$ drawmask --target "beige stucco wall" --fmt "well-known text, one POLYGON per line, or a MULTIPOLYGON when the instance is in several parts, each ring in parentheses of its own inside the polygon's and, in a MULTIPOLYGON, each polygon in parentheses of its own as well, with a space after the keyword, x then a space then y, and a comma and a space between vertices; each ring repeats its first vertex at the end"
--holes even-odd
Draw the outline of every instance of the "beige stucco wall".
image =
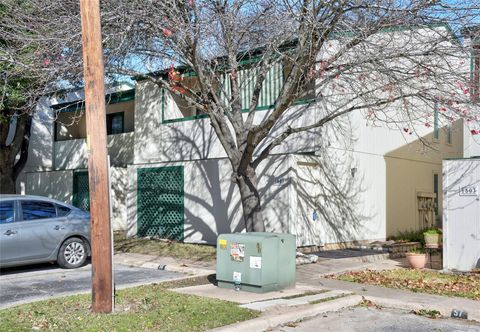
MULTIPOLYGON (((88 161, 86 139, 74 139, 76 140, 59 141, 55 142, 54 165, 55 169, 72 169, 87 168, 88 161)), ((133 162, 134 140, 134 135, 133 131, 128 133, 109 135, 107 137, 107 143, 108 153, 110 157, 111 166, 124 166, 133 162)))
POLYGON ((386 201, 387 209, 387 235, 396 235, 400 232, 421 229, 421 224, 419 218, 417 199, 417 192, 424 192, 434 193, 434 174, 438 174, 438 208, 440 221, 442 210, 442 159, 462 157, 464 152, 463 127, 462 121, 458 121, 452 124, 451 144, 447 140, 447 127, 439 128, 439 139, 434 139, 432 131, 422 137, 424 142, 417 139, 385 154, 386 179, 387 191, 386 201))
MULTIPOLYGON (((231 168, 227 159, 212 159, 210 160, 169 163, 159 163, 144 165, 133 165, 128 167, 129 187, 127 199, 128 217, 128 232, 130 236, 136 235, 137 229, 137 169, 144 168, 170 166, 184 166, 184 176, 185 242, 194 242, 215 244, 217 235, 222 233, 239 232, 244 230, 240 197, 236 184, 231 181, 231 168)), ((294 230, 294 210, 290 203, 290 199, 293 195, 291 181, 291 156, 277 156, 269 159, 259 167, 259 188, 264 206, 263 217, 269 231, 280 232, 294 230), (283 181, 276 181, 279 177, 283 181)), ((299 244, 304 243, 304 238, 300 236, 296 239, 299 244)))
POLYGON ((26 173, 26 186, 25 194, 44 196, 56 199, 63 202, 70 204, 72 203, 73 173, 72 171, 53 171, 49 172, 42 172, 26 173))
POLYGON ((383 158, 377 156, 334 149, 326 149, 321 156, 295 156, 294 183, 296 195, 292 199, 292 206, 296 206, 295 232, 307 236, 310 243, 328 245, 326 244, 368 240, 381 240, 386 238, 385 221, 386 212, 384 203, 385 191, 385 171, 383 158))
MULTIPOLYGON (((67 170, 65 171, 38 172, 26 173, 26 186, 25 194, 38 195, 53 198, 68 204, 72 204, 73 194, 73 170, 67 170)), ((118 167, 111 167, 111 184, 112 188, 111 195, 112 212, 111 219, 113 230, 126 230, 126 207, 125 202, 127 190, 127 179, 126 175, 127 169, 118 167)))
MULTIPOLYGON (((208 118, 165 123, 162 122, 162 112, 170 114, 165 118, 173 118, 180 114, 168 92, 164 94, 165 106, 162 105, 162 90, 149 81, 142 81, 137 84, 135 104, 135 164, 173 161, 194 160, 212 158, 225 158, 226 154, 218 139, 208 118)), ((311 123, 319 114, 316 110, 317 106, 297 105, 289 109, 285 115, 285 121, 281 121, 281 125, 274 127, 268 138, 257 147, 257 153, 284 129, 287 123, 292 126, 299 126, 311 123)), ((313 151, 315 143, 320 139, 317 129, 311 131, 297 134, 290 137, 283 143, 273 150, 273 154, 279 154, 304 151, 313 151)), ((264 110, 255 112, 254 123, 260 123, 272 110, 264 110)))

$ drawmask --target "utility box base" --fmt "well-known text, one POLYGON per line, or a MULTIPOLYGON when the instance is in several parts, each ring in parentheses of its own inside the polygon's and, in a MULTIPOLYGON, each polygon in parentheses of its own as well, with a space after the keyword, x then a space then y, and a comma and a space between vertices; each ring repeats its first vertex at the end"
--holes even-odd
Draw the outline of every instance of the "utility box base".
MULTIPOLYGON (((269 292, 276 291, 288 288, 293 288, 295 285, 295 281, 293 284, 282 287, 277 284, 258 286, 244 284, 240 284, 239 290, 244 291, 256 293, 265 293, 269 292)), ((231 282, 218 281, 217 286, 221 288, 231 289, 235 289, 236 286, 235 283, 231 282)))
POLYGON ((290 234, 271 233, 261 232, 224 234, 218 236, 217 241, 217 275, 218 287, 260 293, 275 291, 295 286, 295 273, 296 243, 295 236, 290 234))

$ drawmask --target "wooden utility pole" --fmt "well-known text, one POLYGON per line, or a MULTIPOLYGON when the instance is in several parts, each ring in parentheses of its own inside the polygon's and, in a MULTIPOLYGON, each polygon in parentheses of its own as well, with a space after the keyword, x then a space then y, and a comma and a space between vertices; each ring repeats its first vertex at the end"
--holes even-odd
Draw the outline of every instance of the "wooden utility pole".
POLYGON ((99 0, 80 0, 83 54, 84 77, 87 133, 88 163, 90 199, 91 229, 92 259, 92 311, 98 313, 108 313, 113 311, 112 294, 112 276, 111 235, 109 215, 109 198, 106 125, 103 53, 100 20, 100 11, 99 0))

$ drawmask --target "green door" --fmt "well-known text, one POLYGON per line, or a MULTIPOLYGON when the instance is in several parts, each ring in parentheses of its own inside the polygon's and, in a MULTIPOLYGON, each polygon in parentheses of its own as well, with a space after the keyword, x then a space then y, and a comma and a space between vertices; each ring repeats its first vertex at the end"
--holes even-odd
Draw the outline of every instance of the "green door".
POLYGON ((184 171, 183 166, 176 166, 172 167, 150 168, 142 168, 137 170, 137 232, 139 236, 157 236, 168 239, 182 241, 184 237, 184 171))
POLYGON ((89 211, 90 207, 89 192, 89 186, 88 171, 74 171, 73 176, 73 192, 72 205, 73 205, 85 211, 89 211))

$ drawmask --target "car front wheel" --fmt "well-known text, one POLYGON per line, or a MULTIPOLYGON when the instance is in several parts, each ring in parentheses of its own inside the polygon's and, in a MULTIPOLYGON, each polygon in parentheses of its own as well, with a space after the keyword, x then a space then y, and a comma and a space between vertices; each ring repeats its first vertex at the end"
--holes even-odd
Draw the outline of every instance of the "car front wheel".
POLYGON ((69 269, 81 267, 85 262, 87 258, 87 245, 82 239, 78 238, 68 238, 61 246, 58 255, 57 263, 63 268, 69 269))

